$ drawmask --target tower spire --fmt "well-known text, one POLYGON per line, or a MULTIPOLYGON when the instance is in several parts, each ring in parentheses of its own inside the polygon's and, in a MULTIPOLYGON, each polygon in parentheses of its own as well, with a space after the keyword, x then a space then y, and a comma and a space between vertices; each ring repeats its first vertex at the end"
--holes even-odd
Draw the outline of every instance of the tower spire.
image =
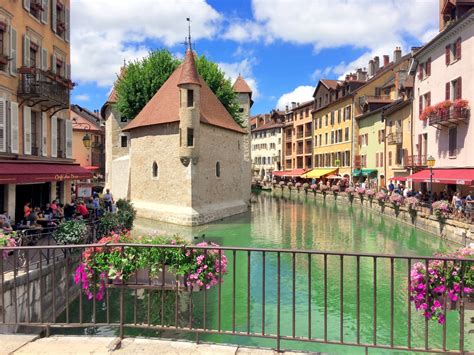
POLYGON ((190 17, 187 17, 186 20, 188 23, 188 34, 187 41, 188 49, 191 50, 192 50, 192 45, 191 28, 191 22, 190 17))

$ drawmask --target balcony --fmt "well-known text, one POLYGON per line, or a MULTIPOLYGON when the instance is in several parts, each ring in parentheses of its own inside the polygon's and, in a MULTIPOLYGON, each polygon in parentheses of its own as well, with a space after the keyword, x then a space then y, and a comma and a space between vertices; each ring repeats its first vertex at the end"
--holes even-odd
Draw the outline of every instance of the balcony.
POLYGON ((297 154, 303 154, 303 146, 299 146, 297 149, 297 154))
POLYGON ((402 144, 403 136, 402 132, 400 131, 398 132, 393 132, 388 134, 386 138, 387 144, 391 145, 402 144))
POLYGON ((426 155, 405 155, 403 161, 403 165, 406 167, 425 167, 427 166, 426 159, 426 155))
POLYGON ((58 111, 62 109, 68 109, 70 101, 70 89, 72 89, 73 85, 71 81, 57 77, 53 74, 36 68, 21 67, 18 72, 20 76, 20 80, 18 88, 18 96, 24 100, 30 100, 30 107, 40 103, 48 110, 54 108, 58 111))
POLYGON ((438 112, 432 114, 428 117, 428 121, 429 125, 438 128, 443 127, 447 127, 459 124, 461 122, 468 119, 470 115, 470 108, 459 108, 451 107, 447 110, 438 112))

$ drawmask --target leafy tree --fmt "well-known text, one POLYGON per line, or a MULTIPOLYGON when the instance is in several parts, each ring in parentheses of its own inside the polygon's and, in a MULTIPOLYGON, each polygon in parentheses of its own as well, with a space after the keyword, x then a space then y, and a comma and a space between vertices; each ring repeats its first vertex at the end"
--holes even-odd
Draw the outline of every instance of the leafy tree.
MULTIPOLYGON (((136 117, 141 110, 160 88, 169 77, 180 64, 180 61, 173 56, 168 50, 163 49, 150 52, 148 56, 140 60, 128 63, 122 76, 117 82, 115 88, 118 100, 117 107, 122 116, 130 120, 136 117)), ((229 79, 226 79, 224 72, 219 68, 217 64, 208 60, 205 56, 202 55, 196 59, 196 66, 199 74, 204 80, 237 123, 242 126, 243 121, 239 112, 239 105, 236 99, 236 95, 232 89, 232 84, 229 79)))

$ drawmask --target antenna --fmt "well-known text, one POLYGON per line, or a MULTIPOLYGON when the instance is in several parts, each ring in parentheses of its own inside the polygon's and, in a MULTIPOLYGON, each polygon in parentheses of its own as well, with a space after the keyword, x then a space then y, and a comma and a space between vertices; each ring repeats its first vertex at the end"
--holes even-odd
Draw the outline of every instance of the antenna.
POLYGON ((190 17, 187 17, 186 20, 188 23, 188 35, 187 39, 188 43, 188 47, 191 51, 192 50, 192 46, 191 31, 191 22, 190 17))

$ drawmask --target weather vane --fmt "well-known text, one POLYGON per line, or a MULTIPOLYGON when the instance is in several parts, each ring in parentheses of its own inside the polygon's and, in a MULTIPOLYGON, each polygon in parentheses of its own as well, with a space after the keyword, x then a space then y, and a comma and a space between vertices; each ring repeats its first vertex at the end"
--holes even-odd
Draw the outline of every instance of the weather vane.
POLYGON ((189 49, 192 50, 192 46, 191 31, 191 22, 190 17, 187 17, 186 20, 188 23, 188 31, 187 44, 189 49))

